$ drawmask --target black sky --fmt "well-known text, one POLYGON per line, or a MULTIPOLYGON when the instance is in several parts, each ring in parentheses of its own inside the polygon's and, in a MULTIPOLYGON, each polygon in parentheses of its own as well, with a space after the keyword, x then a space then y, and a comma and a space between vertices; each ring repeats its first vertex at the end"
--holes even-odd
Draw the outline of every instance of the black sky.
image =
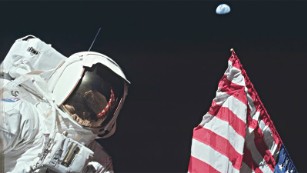
POLYGON ((307 132, 306 115, 307 84, 306 80, 307 50, 306 1, 203 1, 196 1, 34 1, 0 1, 0 53, 2 60, 15 40, 29 34, 33 34, 52 46, 64 55, 68 56, 76 52, 88 50, 97 30, 101 27, 101 32, 92 50, 106 54, 118 62, 125 72, 128 79, 132 82, 127 100, 118 120, 118 129, 115 135, 101 142, 113 158, 115 171, 122 172, 186 172, 189 160, 191 140, 193 127, 200 123, 202 116, 208 109, 215 94, 218 82, 227 67, 227 61, 230 55, 229 48, 234 48, 265 106, 296 166, 300 172, 307 171, 307 165, 305 159, 307 143, 304 138, 307 132), (232 9, 231 14, 220 16, 215 14, 215 7, 222 2, 228 3, 232 9))

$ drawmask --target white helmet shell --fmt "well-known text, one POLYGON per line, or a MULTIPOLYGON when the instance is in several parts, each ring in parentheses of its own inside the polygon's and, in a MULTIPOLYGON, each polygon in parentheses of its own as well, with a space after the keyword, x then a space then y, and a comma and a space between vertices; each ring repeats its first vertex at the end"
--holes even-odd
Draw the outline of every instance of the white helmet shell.
MULTIPOLYGON (((67 99, 77 85, 81 78, 85 67, 91 67, 96 64, 99 63, 107 67, 112 71, 123 79, 129 84, 130 84, 123 72, 117 63, 109 57, 98 52, 86 51, 82 52, 76 53, 70 56, 56 71, 53 75, 48 82, 49 88, 53 94, 54 99, 56 104, 59 106, 67 99)), ((124 97, 125 95, 128 93, 124 93, 124 97)))

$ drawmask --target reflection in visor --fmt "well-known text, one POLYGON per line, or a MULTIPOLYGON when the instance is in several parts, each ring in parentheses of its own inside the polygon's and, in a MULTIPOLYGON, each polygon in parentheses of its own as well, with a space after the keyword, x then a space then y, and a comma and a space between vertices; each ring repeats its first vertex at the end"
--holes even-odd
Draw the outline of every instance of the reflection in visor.
POLYGON ((114 92, 111 87, 111 92, 109 101, 107 103, 106 101, 106 97, 101 94, 101 93, 94 91, 91 90, 84 93, 84 99, 86 100, 85 103, 86 103, 88 107, 90 107, 93 112, 95 112, 98 119, 104 118, 104 117, 109 111, 115 101, 115 97, 114 92))
POLYGON ((86 69, 83 76, 74 90, 63 104, 61 107, 70 114, 73 119, 83 126, 90 127, 100 127, 112 119, 114 112, 117 108, 118 104, 122 97, 124 84, 122 80, 110 72, 107 68, 97 65, 90 69, 86 69))
POLYGON ((81 125, 89 127, 99 127, 106 118, 107 118, 108 114, 112 114, 115 109, 117 106, 117 104, 114 92, 111 88, 110 93, 110 97, 108 101, 107 101, 106 97, 99 92, 91 90, 85 92, 82 98, 79 99, 80 103, 85 103, 82 105, 75 102, 73 104, 69 104, 69 103, 63 105, 64 110, 66 110, 72 117, 75 120, 81 125))

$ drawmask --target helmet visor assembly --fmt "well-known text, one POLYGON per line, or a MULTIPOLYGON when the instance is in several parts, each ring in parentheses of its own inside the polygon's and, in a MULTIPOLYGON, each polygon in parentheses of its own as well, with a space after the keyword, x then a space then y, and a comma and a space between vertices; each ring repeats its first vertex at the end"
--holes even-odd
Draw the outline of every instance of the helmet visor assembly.
POLYGON ((101 137, 105 138, 110 136, 115 132, 116 126, 116 120, 128 93, 128 86, 130 83, 126 78, 123 72, 117 63, 105 55, 96 52, 86 51, 73 54, 62 63, 48 80, 48 88, 52 93, 55 104, 68 114, 79 124, 90 129, 101 137))
POLYGON ((105 126, 113 117, 115 111, 119 105, 119 103, 123 97, 124 87, 124 80, 123 80, 109 69, 103 65, 98 63, 94 65, 90 68, 88 67, 84 67, 84 71, 82 76, 74 90, 70 95, 63 103, 61 107, 72 116, 72 118, 76 121, 81 125, 86 127, 97 128, 105 126))

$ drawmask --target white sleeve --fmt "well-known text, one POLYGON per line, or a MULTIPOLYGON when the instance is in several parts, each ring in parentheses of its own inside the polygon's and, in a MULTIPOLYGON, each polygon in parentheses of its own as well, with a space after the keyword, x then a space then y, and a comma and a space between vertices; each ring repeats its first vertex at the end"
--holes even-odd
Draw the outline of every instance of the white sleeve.
POLYGON ((93 141, 88 147, 94 152, 94 157, 92 162, 89 162, 89 166, 90 165, 94 167, 96 172, 94 173, 111 173, 115 172, 113 170, 112 160, 111 157, 107 154, 103 148, 97 141, 93 141))
POLYGON ((1 65, 1 69, 4 73, 8 73, 13 79, 19 76, 30 72, 37 71, 43 72, 41 76, 45 79, 48 79, 52 73, 66 58, 66 57, 57 51, 49 44, 47 44, 34 36, 29 35, 19 39, 17 39, 10 49, 8 53, 3 61, 1 65))

